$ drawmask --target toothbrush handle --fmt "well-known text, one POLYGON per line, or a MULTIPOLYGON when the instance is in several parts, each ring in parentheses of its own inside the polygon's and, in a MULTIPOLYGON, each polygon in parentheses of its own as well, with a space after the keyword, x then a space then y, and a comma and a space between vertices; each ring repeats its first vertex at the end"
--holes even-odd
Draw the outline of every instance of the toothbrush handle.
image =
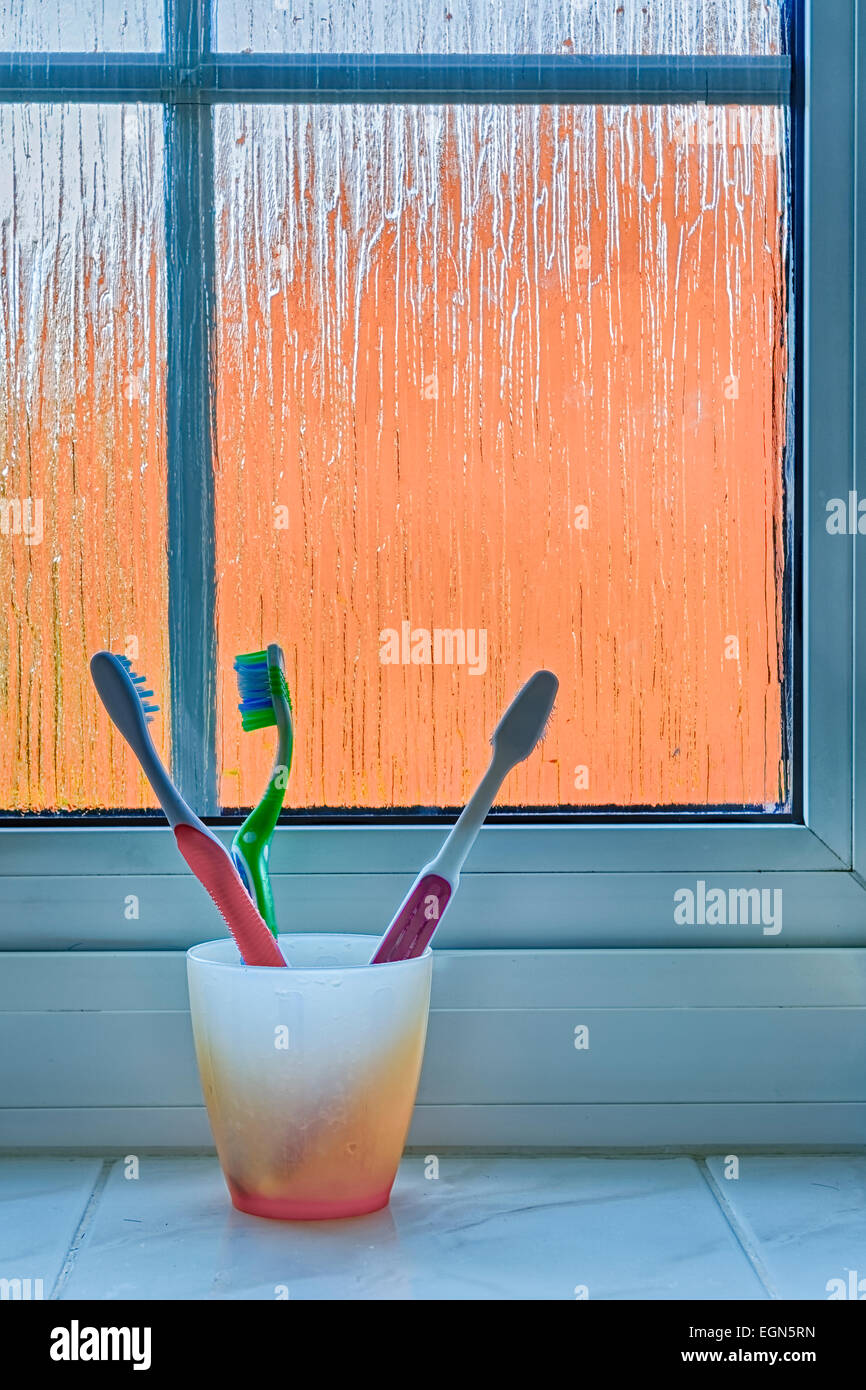
POLYGON ((248 895, 226 850, 213 838, 190 825, 179 823, 174 831, 178 848, 192 871, 207 890, 227 924, 247 965, 285 967, 286 963, 273 936, 248 895))
POLYGON ((420 873, 384 936, 370 963, 380 963, 411 958, 421 954, 429 943, 451 898, 458 887, 461 869, 509 768, 494 756, 484 776, 448 836, 438 855, 420 873))
POLYGON ((388 962, 412 958, 422 954, 436 930, 456 886, 440 874, 424 869, 401 906, 372 959, 371 964, 388 962))
POLYGON ((472 796, 452 828, 436 858, 426 867, 430 870, 442 874, 456 886, 456 880, 510 767, 494 756, 488 768, 472 796))

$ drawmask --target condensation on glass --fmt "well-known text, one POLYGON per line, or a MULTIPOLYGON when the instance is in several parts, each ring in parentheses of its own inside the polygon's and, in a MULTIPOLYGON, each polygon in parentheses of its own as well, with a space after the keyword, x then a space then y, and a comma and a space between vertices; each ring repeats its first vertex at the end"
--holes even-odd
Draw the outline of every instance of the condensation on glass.
POLYGON ((158 51, 163 45, 163 0, 115 0, 114 4, 102 0, 0 0, 0 52, 109 52, 158 51))
MULTIPOLYGON (((124 106, 0 105, 0 584, 7 612, 0 630, 0 808, 11 811, 150 806, 153 798, 130 752, 110 727, 89 680, 88 656, 103 646, 127 652, 163 692, 168 690, 166 516, 163 409, 165 341, 161 112, 151 107, 124 106)), ((153 730, 165 745, 167 723, 159 717, 153 730)))
POLYGON ((509 777, 498 803, 515 806, 744 806, 775 810, 790 805, 788 612, 786 606, 789 363, 787 114, 774 107, 297 107, 216 109, 218 310, 217 535, 221 793, 224 806, 251 805, 265 783, 272 739, 240 732, 231 659, 275 639, 284 643, 297 720, 295 763, 286 802, 294 807, 458 806, 485 764, 487 739, 508 700, 536 666, 552 667, 562 681, 557 710, 543 749, 509 777))
POLYGON ((248 51, 462 54, 506 53, 693 54, 774 54, 783 50, 785 6, 778 0, 594 0, 446 0, 436 5, 426 0, 278 0, 216 0, 216 48, 223 51, 248 51))

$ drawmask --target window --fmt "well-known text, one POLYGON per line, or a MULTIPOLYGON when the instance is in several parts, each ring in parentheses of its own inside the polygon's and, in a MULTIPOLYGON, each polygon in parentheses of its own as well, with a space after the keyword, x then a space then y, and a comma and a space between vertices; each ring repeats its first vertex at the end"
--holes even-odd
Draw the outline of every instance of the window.
POLYGON ((785 812, 791 808, 789 509, 788 123, 780 106, 304 105, 222 106, 215 109, 217 264, 217 413, 216 526, 221 805, 253 804, 270 749, 238 731, 232 656, 261 645, 270 630, 297 633, 288 662, 301 725, 289 800, 292 807, 455 807, 467 798, 498 714, 531 670, 547 665, 561 677, 557 714, 542 752, 509 777, 499 804, 528 807, 733 807, 785 812))
POLYGON ((15 743, 0 789, 7 812, 128 811, 153 805, 147 786, 108 726, 88 684, 86 652, 105 641, 130 652, 175 714, 174 762, 191 797, 213 815, 254 803, 267 768, 267 742, 240 734, 231 659, 278 634, 287 646, 299 731, 287 803, 297 811, 434 812, 459 806, 470 792, 489 733, 513 690, 540 664, 561 676, 557 717, 542 752, 510 777, 499 806, 519 811, 735 811, 789 818, 794 804, 794 375, 788 17, 781 3, 542 4, 459 5, 432 15, 420 4, 325 5, 170 4, 166 17, 141 1, 105 22, 100 8, 56 12, 8 0, 3 28, 12 53, 55 51, 39 75, 18 61, 30 100, 8 106, 3 185, 8 190, 4 450, 7 530, 22 540, 3 549, 13 598, 1 700, 15 743), (115 84, 138 103, 82 105, 115 84), (393 55, 404 91, 377 70, 376 53, 393 55), (712 79, 723 84, 714 106, 689 100, 712 79), (309 103, 307 57, 316 54, 316 104, 309 103), (45 535, 24 535, 33 508, 45 535))
MULTIPOLYGON (((3 584, 12 595, 9 630, 0 638, 0 704, 9 753, 0 769, 0 804, 24 876, 56 845, 53 872, 109 873, 118 845, 132 845, 141 873, 175 873, 164 838, 135 819, 153 803, 91 699, 84 657, 95 645, 132 643, 170 711, 159 732, 189 801, 216 820, 255 800, 270 750, 237 728, 231 658, 277 634, 287 648, 300 734, 276 868, 300 878, 313 914, 325 914, 333 876, 369 875, 371 921, 440 833, 430 828, 468 795, 502 704, 533 666, 549 664, 562 679, 557 715, 541 754, 514 776, 473 856, 467 900, 493 889, 495 913, 453 912, 459 944, 768 944, 759 931, 683 937, 670 904, 683 875, 781 876, 790 888, 783 945, 857 936, 859 916, 853 821, 853 553, 824 527, 825 502, 853 490, 850 194, 853 154, 850 84, 833 79, 849 28, 842 9, 817 32, 804 6, 770 0, 454 4, 438 12, 413 0, 256 5, 170 0, 165 11, 143 0, 104 23, 101 6, 61 8, 43 32, 28 0, 3 0, 3 184, 12 194, 2 226, 3 584), (106 823, 59 828, 58 819, 96 811, 106 823), (25 535, 43 501, 43 544, 25 535), (816 131, 833 157, 810 162, 816 131), (543 894, 544 928, 529 907, 543 894)), ((160 940, 180 945, 182 912, 167 905, 160 940)))
POLYGON ((88 659, 110 633, 116 642, 137 634, 158 687, 168 688, 165 428, 165 269, 162 120, 156 106, 50 103, 0 105, 0 183, 5 211, 0 226, 2 321, 0 325, 0 470, 3 499, 0 571, 9 614, 0 636, 0 697, 3 724, 2 805, 10 810, 155 805, 147 782, 95 723, 88 674, 88 659))

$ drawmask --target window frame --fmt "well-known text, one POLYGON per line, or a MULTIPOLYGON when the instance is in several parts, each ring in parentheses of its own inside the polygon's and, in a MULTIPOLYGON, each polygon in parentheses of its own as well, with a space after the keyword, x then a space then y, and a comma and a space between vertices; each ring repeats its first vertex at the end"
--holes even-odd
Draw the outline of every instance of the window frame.
MULTIPOLYGON (((802 317, 797 326, 802 414, 795 508, 801 539, 802 603, 794 612, 803 630, 800 687, 802 798, 797 821, 653 819, 644 823, 490 824, 479 838, 454 907, 442 929, 442 947, 557 947, 599 945, 866 945, 865 740, 855 741, 866 673, 856 642, 857 623, 866 603, 866 567, 856 565, 856 541, 827 535, 825 501, 857 489, 856 452, 866 380, 856 337, 866 329, 866 303, 856 288, 855 230, 864 225, 866 174, 862 84, 863 6, 834 0, 793 5, 794 58, 466 58, 265 56, 210 53, 208 0, 166 0, 163 55, 1 55, 0 100, 157 101, 166 107, 167 380, 166 427, 169 487, 169 622, 176 781, 204 816, 219 815, 214 760, 216 640, 213 535, 199 525, 212 510, 214 244, 212 173, 212 105, 217 102, 295 100, 434 101, 778 102, 790 90, 800 190, 802 317), (754 927, 684 928, 673 923, 672 892, 710 873, 723 886, 785 888, 785 929, 773 939, 754 927)), ((186 905, 173 837, 155 825, 65 825, 45 822, 0 828, 0 902, 5 908, 0 944, 8 949, 179 947, 200 938, 186 905), (98 897, 113 881, 139 884, 150 898, 158 925, 111 922, 98 897), (67 905, 62 928, 56 908, 67 905)), ((442 835, 423 824, 292 824, 278 828, 271 859, 278 892, 300 890, 310 928, 329 924, 362 879, 368 906, 353 918, 359 930, 378 930, 381 899, 393 903, 442 835)), ((228 841, 233 830, 225 818, 218 830, 228 841)))

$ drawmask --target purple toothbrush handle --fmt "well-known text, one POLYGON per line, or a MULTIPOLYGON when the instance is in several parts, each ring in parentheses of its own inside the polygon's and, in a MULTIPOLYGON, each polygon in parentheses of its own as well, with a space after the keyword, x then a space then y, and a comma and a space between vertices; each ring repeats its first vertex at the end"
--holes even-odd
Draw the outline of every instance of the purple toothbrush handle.
POLYGON ((402 906, 383 939, 371 963, 389 962, 412 958, 421 955, 426 948, 439 923, 452 894, 452 885, 440 875, 431 873, 419 880, 402 906))

